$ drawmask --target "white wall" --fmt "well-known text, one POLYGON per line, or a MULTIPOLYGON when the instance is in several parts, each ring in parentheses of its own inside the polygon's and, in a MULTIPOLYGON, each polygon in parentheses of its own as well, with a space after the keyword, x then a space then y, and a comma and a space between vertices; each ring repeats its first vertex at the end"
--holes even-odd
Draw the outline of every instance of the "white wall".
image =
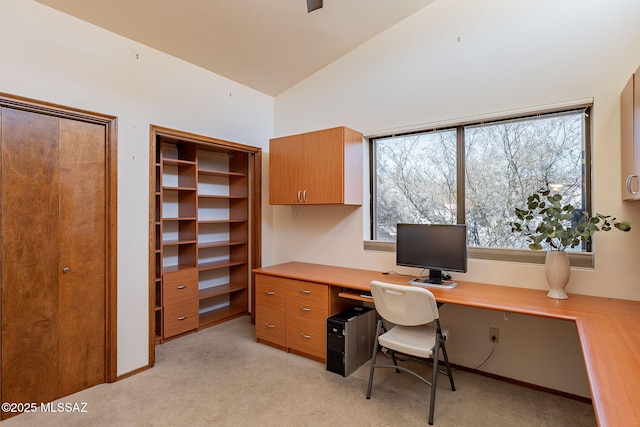
POLYGON ((8 93, 111 115, 118 116, 118 375, 148 365, 148 278, 149 146, 149 125, 153 124, 260 147, 264 147, 273 133, 273 98, 184 62, 61 13, 35 2, 22 0, 2 0, 0 4, 0 59, 0 92, 8 93))
MULTIPOLYGON (((610 232, 596 236, 595 269, 573 269, 567 292, 640 300, 640 281, 635 263, 640 252, 640 204, 620 202, 620 129, 619 94, 630 76, 640 64, 640 3, 636 0, 589 1, 579 0, 539 0, 534 2, 507 0, 439 0, 275 98, 275 136, 343 125, 349 126, 368 135, 378 135, 390 129, 408 129, 465 119, 593 98, 593 142, 594 210, 634 221, 636 226, 630 233, 610 232)), ((453 325, 450 355, 454 362, 474 367, 488 352, 488 326, 500 327, 506 333, 486 370, 582 395, 589 395, 574 325, 563 322, 513 317, 506 323, 501 314, 456 307, 444 307, 442 317, 453 325), (559 360, 550 369, 545 357, 530 361, 530 354, 546 354, 559 360)), ((326 206, 271 207, 276 238, 272 248, 274 263, 294 260, 381 270, 396 270, 394 254, 363 250, 362 241, 369 238, 365 231, 369 212, 366 204, 361 208, 326 206)), ((546 287, 542 266, 470 260, 468 274, 453 276, 465 280, 542 289, 546 287)))

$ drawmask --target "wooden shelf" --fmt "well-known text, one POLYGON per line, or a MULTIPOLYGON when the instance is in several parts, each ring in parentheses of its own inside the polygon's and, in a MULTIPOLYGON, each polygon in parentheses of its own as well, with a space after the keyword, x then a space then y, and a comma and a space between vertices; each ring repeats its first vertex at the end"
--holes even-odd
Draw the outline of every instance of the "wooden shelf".
POLYGON ((192 217, 174 217, 162 218, 162 221, 195 221, 198 219, 194 216, 192 217))
POLYGON ((202 289, 199 290, 199 300, 201 301, 207 299, 240 291, 244 291, 247 289, 245 285, 241 284, 223 284, 225 285, 220 285, 202 289))
POLYGON ((198 314, 199 328, 209 326, 249 312, 250 267, 259 264, 260 232, 260 211, 257 207, 261 206, 260 185, 261 149, 152 126, 152 137, 155 142, 152 152, 152 205, 155 212, 154 230, 152 234, 152 255, 155 259, 155 270, 149 275, 158 278, 150 284, 156 300, 151 306, 155 342, 159 343, 183 335, 176 333, 175 316, 181 309, 190 310, 194 306, 203 314, 198 314), (193 294, 171 292, 177 285, 196 290, 193 294))
POLYGON ((162 273, 164 274, 182 270, 191 269, 197 267, 194 265, 188 265, 180 264, 182 265, 166 266, 162 268, 162 273))
POLYGON ((162 243, 163 246, 167 246, 184 245, 193 244, 197 243, 197 240, 193 239, 189 239, 191 240, 163 240, 162 243))
POLYGON ((201 224, 223 224, 242 223, 247 222, 247 220, 245 219, 226 219, 224 220, 199 220, 198 223, 201 224))
POLYGON ((244 177, 247 175, 243 173, 242 173, 223 171, 212 170, 206 169, 198 169, 198 173, 204 175, 212 176, 227 177, 244 177))
POLYGON ((192 191, 194 192, 198 190, 194 187, 186 186, 164 186, 163 185, 162 190, 169 191, 192 191))
POLYGON ((198 265, 198 271, 204 271, 211 270, 240 265, 246 264, 246 261, 238 261, 226 260, 224 261, 220 261, 204 263, 198 265))
POLYGON ((162 164, 169 165, 194 165, 197 163, 194 161, 169 158, 167 158, 166 157, 162 159, 162 164))
POLYGON ((245 196, 223 195, 216 195, 202 194, 198 194, 198 198, 209 199, 247 199, 247 197, 245 196))
POLYGON ((199 249, 207 248, 222 247, 240 245, 245 244, 248 242, 246 241, 220 241, 218 242, 207 242, 199 243, 198 248, 199 249))
POLYGON ((200 329, 212 326, 219 323, 229 320, 233 318, 248 314, 248 310, 231 306, 227 306, 219 309, 200 314, 200 318, 199 325, 200 329))

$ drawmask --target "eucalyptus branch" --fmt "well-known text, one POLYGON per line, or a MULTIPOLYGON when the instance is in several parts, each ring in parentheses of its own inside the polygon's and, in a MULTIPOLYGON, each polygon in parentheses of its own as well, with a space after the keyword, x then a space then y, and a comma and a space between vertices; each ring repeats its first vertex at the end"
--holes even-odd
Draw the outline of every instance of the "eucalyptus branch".
POLYGON ((568 248, 576 247, 582 242, 589 242, 594 234, 599 231, 609 231, 613 228, 626 232, 632 228, 630 222, 625 220, 619 221, 613 216, 596 213, 593 217, 587 212, 577 210, 570 204, 561 204, 562 196, 558 194, 553 194, 547 189, 543 189, 527 197, 527 206, 523 209, 515 208, 515 214, 518 220, 510 222, 512 232, 522 233, 530 243, 529 248, 533 250, 542 250, 543 244, 554 250, 563 251, 568 248))

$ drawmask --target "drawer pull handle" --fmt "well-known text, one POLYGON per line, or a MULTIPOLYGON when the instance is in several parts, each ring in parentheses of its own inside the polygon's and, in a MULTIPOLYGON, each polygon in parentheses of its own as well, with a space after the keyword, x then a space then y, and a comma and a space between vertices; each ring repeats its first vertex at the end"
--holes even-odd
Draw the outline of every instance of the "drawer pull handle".
POLYGON ((301 305, 300 310, 303 311, 307 312, 311 311, 311 308, 306 307, 302 306, 301 305))
POLYGON ((304 289, 300 289, 300 292, 304 294, 310 294, 311 292, 311 290, 304 289))
POLYGON ((181 285, 177 286, 177 289, 184 289, 188 286, 184 285, 181 285))
POLYGON ((186 319, 188 317, 186 316, 182 316, 177 319, 177 320, 181 321, 186 319))
POLYGON ((303 334, 305 333, 300 333, 300 336, 306 339, 311 339, 311 336, 309 335, 303 334))
POLYGON ((265 294, 268 295, 273 295, 276 293, 272 291, 265 291, 265 294))
POLYGON ((274 328, 275 326, 271 324, 267 323, 265 323, 265 326, 268 328, 274 328))

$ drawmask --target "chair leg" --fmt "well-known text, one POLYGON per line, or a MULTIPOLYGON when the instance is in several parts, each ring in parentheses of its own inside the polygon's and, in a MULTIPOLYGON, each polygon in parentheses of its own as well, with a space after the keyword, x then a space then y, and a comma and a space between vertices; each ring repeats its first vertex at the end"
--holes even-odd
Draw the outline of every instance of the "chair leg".
MULTIPOLYGON (((395 351, 388 349, 390 350, 388 350, 390 354, 394 365, 397 366, 398 366, 397 360, 395 355, 395 351)), ((400 373, 401 372, 399 369, 395 369, 396 373, 400 373)))
POLYGON ((447 376, 449 377, 451 388, 452 391, 456 391, 454 381, 451 370, 450 365, 447 354, 446 349, 445 343, 443 341, 441 348, 443 353, 444 361, 446 366, 447 372, 447 376))
POLYGON ((440 345, 440 341, 436 338, 436 344, 434 349, 433 358, 433 369, 431 389, 430 405, 429 414, 429 425, 433 425, 434 412, 436 392, 438 371, 439 353, 440 345))
POLYGON ((382 318, 378 319, 374 340, 371 362, 369 378, 366 399, 370 399, 372 388, 373 379, 375 366, 376 358, 378 351, 378 337, 380 333, 382 326, 382 318))

